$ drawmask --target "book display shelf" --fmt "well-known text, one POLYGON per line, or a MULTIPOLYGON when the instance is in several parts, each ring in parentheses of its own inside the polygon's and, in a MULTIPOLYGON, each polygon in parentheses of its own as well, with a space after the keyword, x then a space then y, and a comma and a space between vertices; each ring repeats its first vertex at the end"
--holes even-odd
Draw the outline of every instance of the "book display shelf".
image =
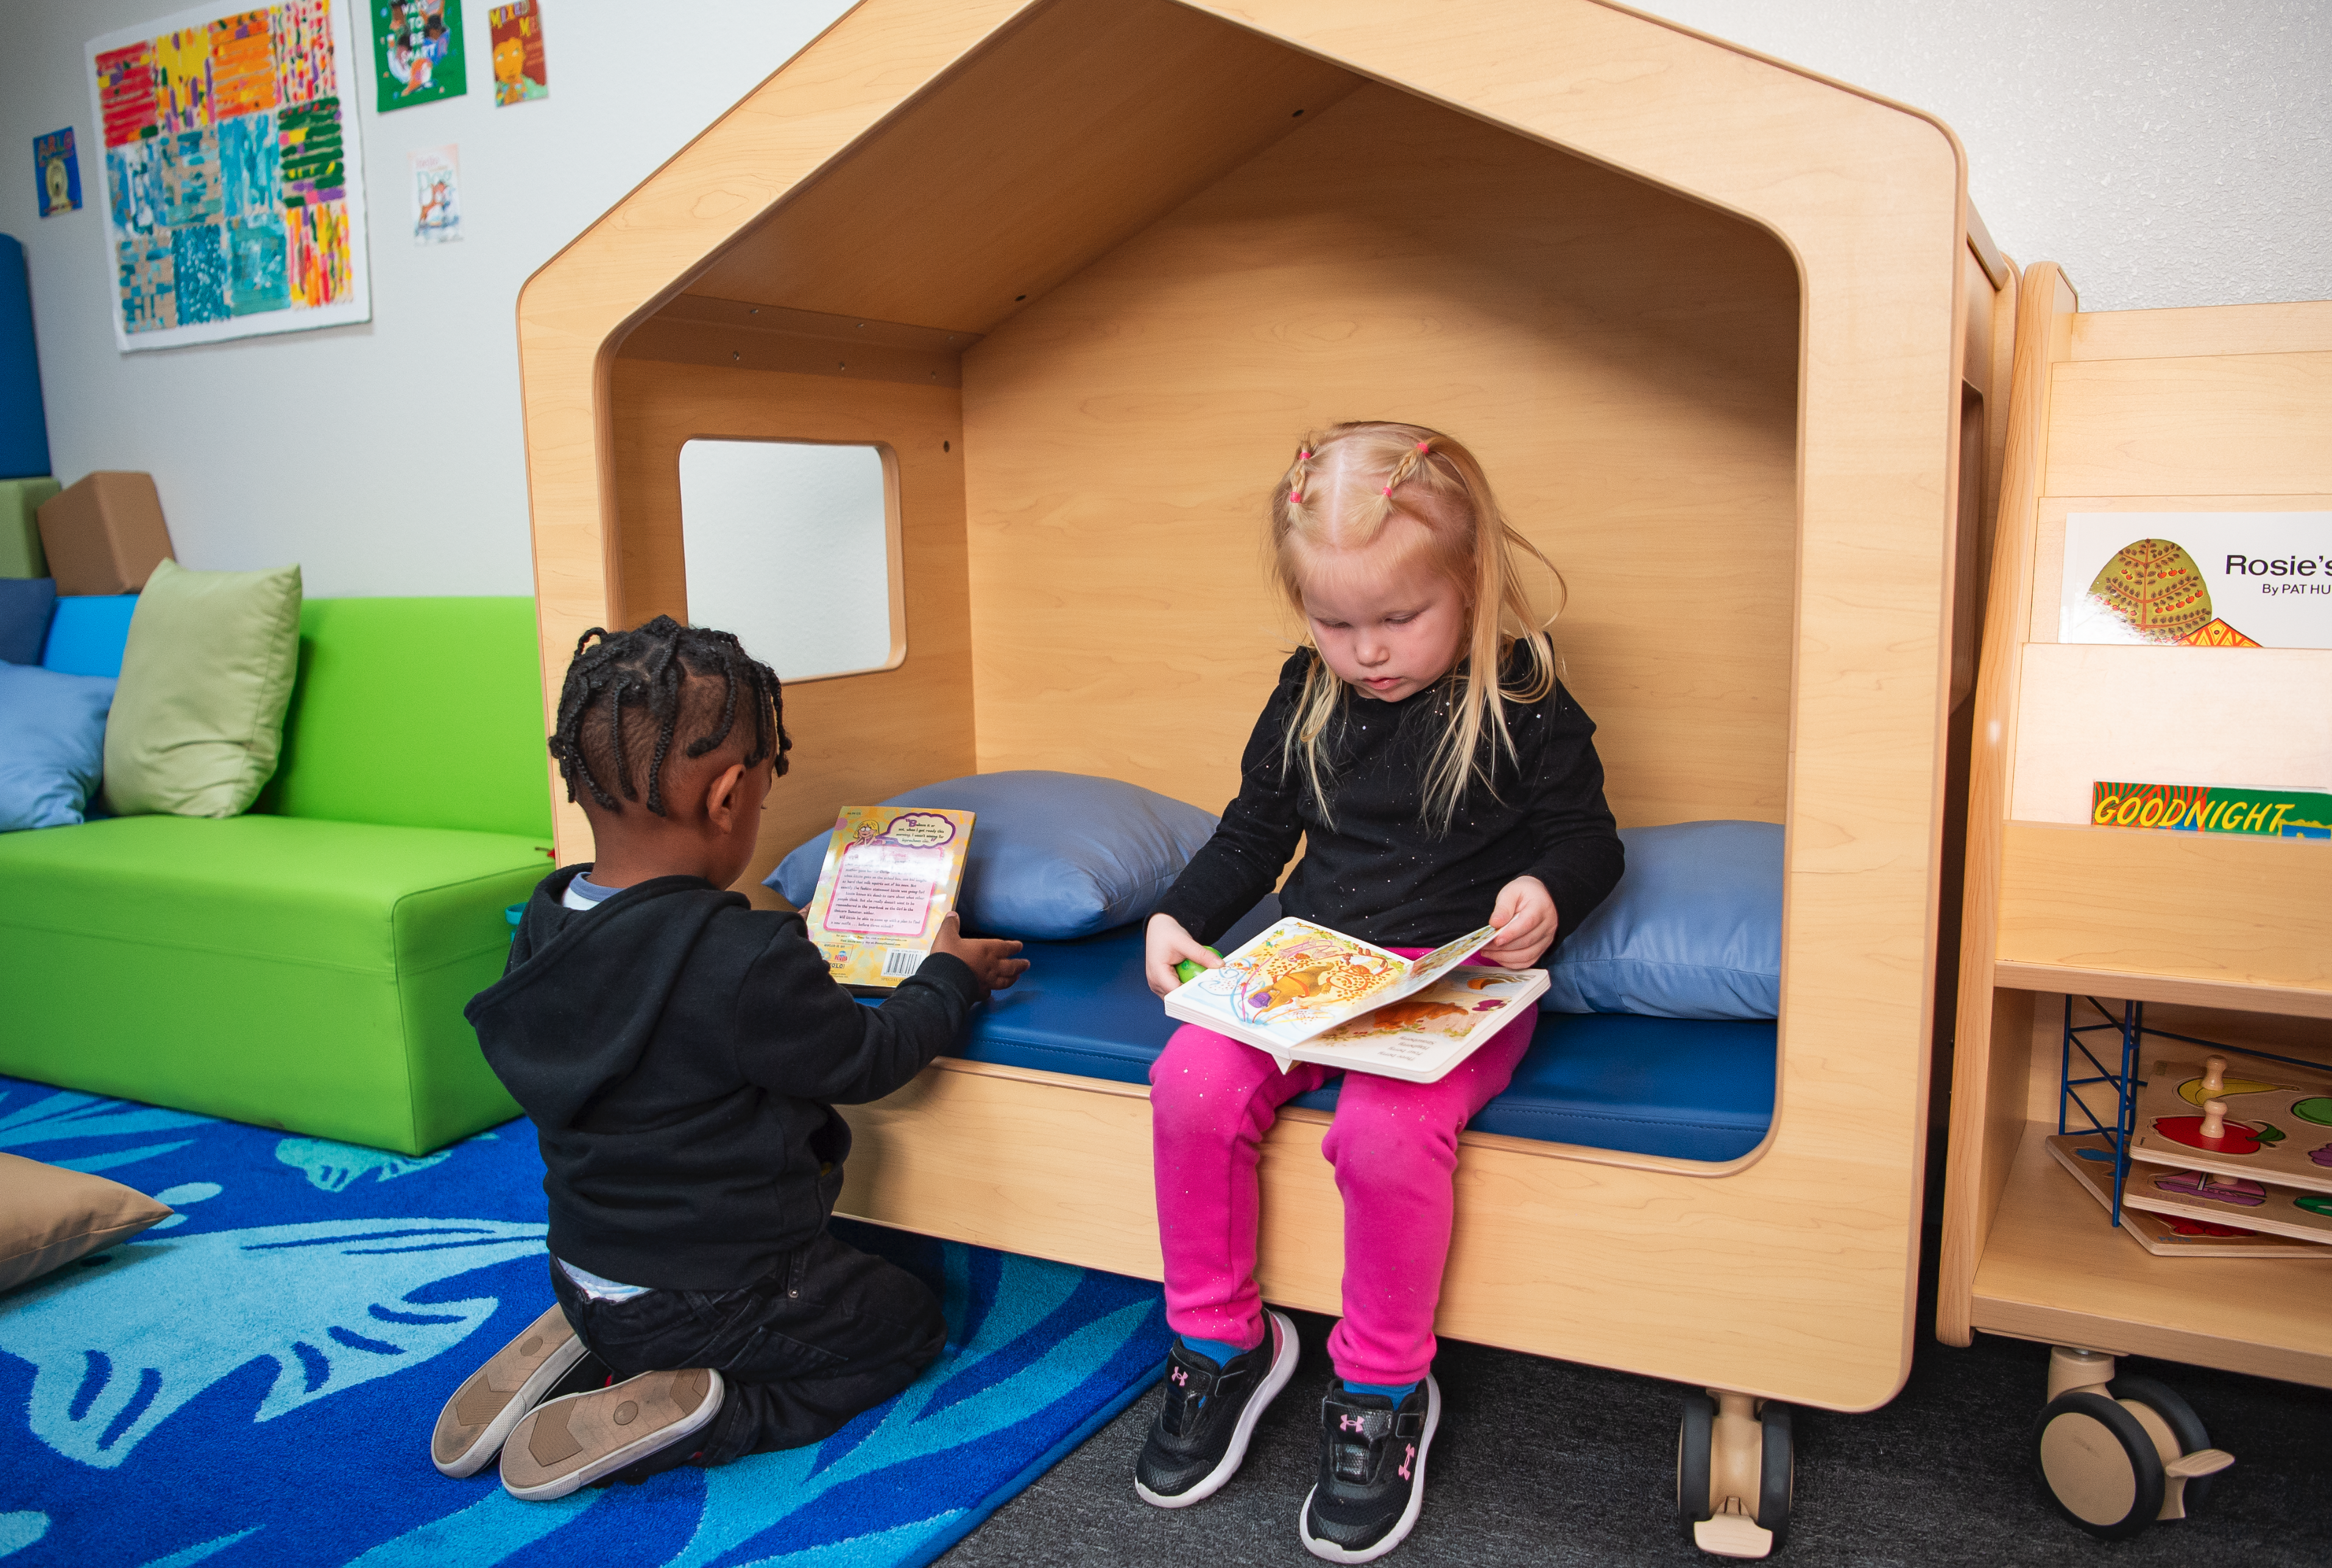
POLYGON ((2057 266, 2027 269, 2012 366, 2008 440, 1974 714, 1960 989, 1937 1315, 1938 1337, 1963 1346, 1980 1330, 2055 1345, 2036 1458, 2069 1515, 2098 1535, 2129 1535, 2199 1500, 2198 1482, 2226 1463, 2174 1392, 2115 1374, 2115 1357, 2137 1354, 2332 1387, 2332 1248, 2311 1238, 2332 1166, 2307 1159, 2332 1133, 2310 1119, 2332 1066, 2332 844, 2322 839, 2098 826, 2092 781, 2125 779, 2322 789, 2332 774, 2332 648, 2249 645, 2224 634, 2248 598, 2190 638, 2111 645, 2060 641, 2068 519, 2106 513, 2307 514, 2332 512, 2332 302, 2085 314, 2057 266))

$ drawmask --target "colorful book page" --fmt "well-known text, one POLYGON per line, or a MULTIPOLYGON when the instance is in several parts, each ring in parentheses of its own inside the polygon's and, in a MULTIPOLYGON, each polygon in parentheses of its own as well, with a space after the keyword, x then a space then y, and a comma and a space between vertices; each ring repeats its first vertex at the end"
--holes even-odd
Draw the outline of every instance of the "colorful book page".
POLYGON ((854 986, 892 988, 913 974, 928 953, 956 899, 975 813, 927 808, 854 807, 841 812, 829 841, 816 893, 805 915, 810 936, 825 953, 835 979, 854 986))
POLYGON ((2332 839, 2332 792, 2218 786, 2131 783, 2102 781, 2093 783, 2091 822, 2096 826, 2161 831, 2209 832, 2256 837, 2332 839))
POLYGON ((460 0, 371 0, 378 113, 382 113, 464 95, 466 89, 466 62, 460 0))
POLYGON ((2216 648, 2332 648, 2332 512, 2071 512, 2065 522, 2059 637, 2065 643, 2136 644, 2216 648))
POLYGON ((511 4, 492 6, 488 13, 495 106, 502 107, 547 98, 547 71, 540 7, 537 0, 516 0, 511 4))

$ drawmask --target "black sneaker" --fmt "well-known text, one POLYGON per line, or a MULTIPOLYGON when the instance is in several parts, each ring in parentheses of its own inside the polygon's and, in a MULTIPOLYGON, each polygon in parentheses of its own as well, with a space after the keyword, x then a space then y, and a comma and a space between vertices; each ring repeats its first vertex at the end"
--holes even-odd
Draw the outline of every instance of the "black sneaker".
POLYGON ((1293 1324, 1283 1314, 1266 1309, 1266 1336, 1258 1346, 1221 1364, 1176 1341, 1170 1353, 1166 1393, 1137 1462, 1136 1490, 1142 1500, 1160 1507, 1185 1507, 1215 1494, 1239 1468, 1258 1418, 1292 1376, 1300 1349, 1293 1324))
POLYGON ((1303 1544, 1316 1557, 1341 1563, 1366 1563, 1391 1552, 1412 1529, 1421 1511, 1427 1456, 1442 1409, 1438 1385, 1429 1375, 1396 1407, 1388 1396, 1348 1391, 1341 1381, 1334 1382, 1323 1402, 1324 1427, 1319 1478, 1305 1502, 1300 1526, 1303 1544))

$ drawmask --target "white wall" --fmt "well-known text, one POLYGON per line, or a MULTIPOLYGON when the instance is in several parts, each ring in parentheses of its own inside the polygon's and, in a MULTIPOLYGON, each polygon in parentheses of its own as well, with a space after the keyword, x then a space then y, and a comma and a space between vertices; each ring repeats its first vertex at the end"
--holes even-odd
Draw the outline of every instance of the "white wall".
MULTIPOLYGON (((517 289, 532 270, 841 12, 841 0, 690 0, 686 5, 545 0, 550 98, 498 110, 487 91, 485 0, 468 0, 469 96, 380 116, 363 107, 374 318, 363 326, 125 356, 113 348, 108 312, 101 145, 91 120, 82 49, 89 37, 185 8, 174 0, 0 0, 0 165, 1 225, 28 249, 53 464, 67 482, 95 467, 144 469, 156 474, 181 559, 196 569, 249 569, 300 560, 311 595, 530 592, 513 311, 517 289), (461 145, 465 241, 416 249, 405 233, 406 151, 447 141, 461 145), (78 214, 40 220, 29 151, 34 135, 76 125, 87 206, 78 214)), ((1967 144, 1974 196, 1997 240, 2015 257, 2065 263, 2091 310, 2332 297, 2332 5, 2311 0, 1651 0, 1653 12, 1938 113, 1967 144)))

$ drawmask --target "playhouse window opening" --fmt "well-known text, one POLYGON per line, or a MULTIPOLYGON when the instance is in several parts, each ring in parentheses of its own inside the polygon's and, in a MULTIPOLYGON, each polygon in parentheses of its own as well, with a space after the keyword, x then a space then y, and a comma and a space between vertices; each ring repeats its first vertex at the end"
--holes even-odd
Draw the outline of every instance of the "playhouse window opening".
POLYGON ((897 513, 890 467, 880 446, 863 445, 699 438, 683 443, 678 458, 683 568, 689 617, 693 623, 733 632, 752 655, 770 664, 785 682, 810 680, 888 669, 903 660, 905 647, 897 513))

